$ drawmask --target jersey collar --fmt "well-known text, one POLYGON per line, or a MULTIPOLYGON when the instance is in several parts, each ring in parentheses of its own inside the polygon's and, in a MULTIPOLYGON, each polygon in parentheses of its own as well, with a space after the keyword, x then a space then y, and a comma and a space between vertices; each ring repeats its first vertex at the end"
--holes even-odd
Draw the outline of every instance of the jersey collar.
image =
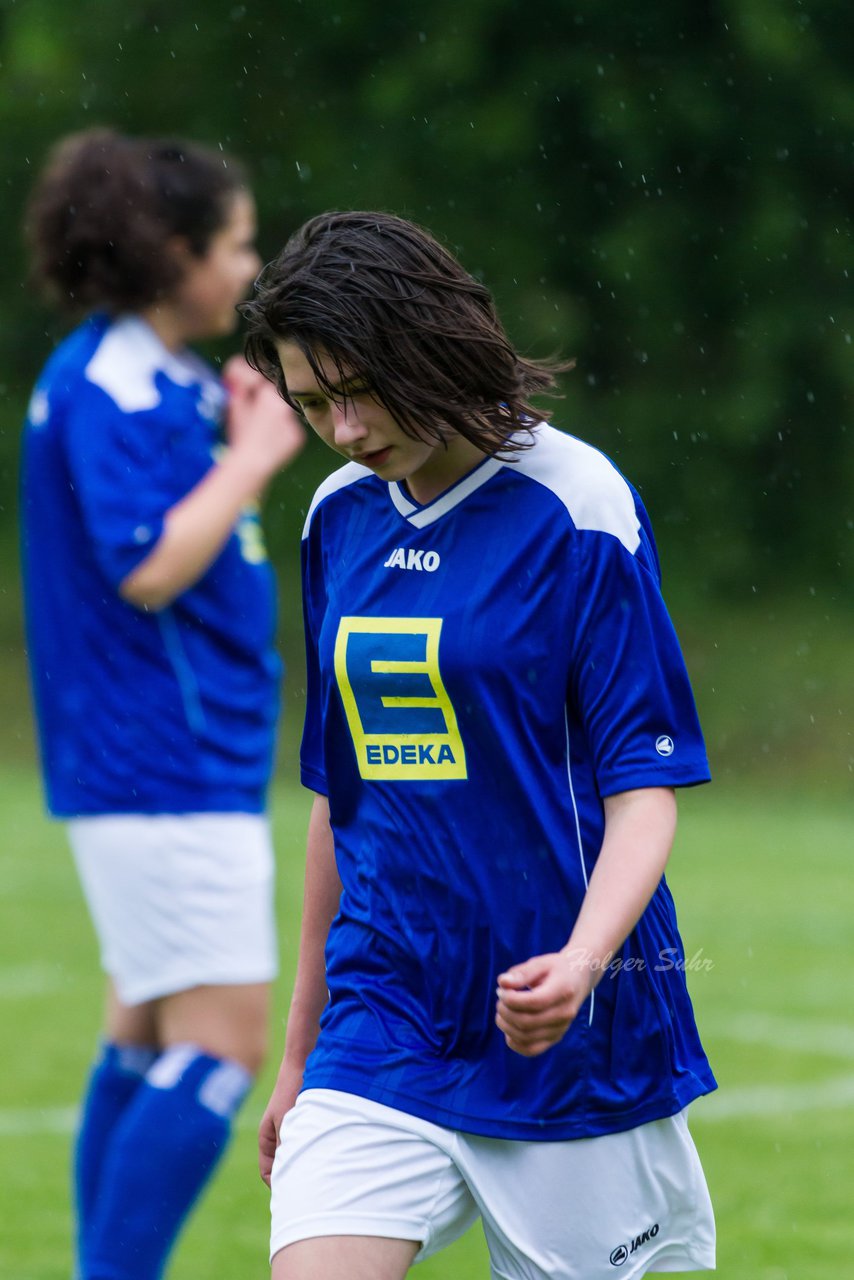
POLYGON ((505 465, 501 460, 494 458, 487 458, 429 504, 421 506, 414 502, 404 491, 399 482, 389 482, 389 491, 391 499, 398 512, 416 528, 423 528, 432 524, 452 510, 486 482, 505 465))

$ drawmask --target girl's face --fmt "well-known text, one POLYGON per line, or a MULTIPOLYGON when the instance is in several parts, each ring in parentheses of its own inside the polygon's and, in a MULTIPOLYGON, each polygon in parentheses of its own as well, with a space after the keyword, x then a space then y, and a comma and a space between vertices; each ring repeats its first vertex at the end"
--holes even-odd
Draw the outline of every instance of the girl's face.
POLYGON ((235 310, 236 305, 244 299, 262 264, 255 247, 256 221, 254 200, 246 191, 238 191, 233 196, 225 223, 213 235, 204 256, 194 256, 184 244, 178 247, 183 273, 174 293, 166 305, 173 309, 183 331, 184 340, 191 340, 228 334, 236 328, 239 318, 235 310))
POLYGON ((462 436, 450 432, 444 444, 427 437, 420 440, 405 433, 388 410, 368 392, 358 374, 346 375, 339 384, 340 375, 333 360, 317 351, 314 356, 324 377, 341 395, 331 396, 320 386, 307 358, 295 342, 280 340, 276 345, 289 397, 299 408, 309 425, 328 446, 348 459, 368 467, 385 481, 405 481, 414 499, 422 504, 430 501, 484 459, 484 455, 462 436))

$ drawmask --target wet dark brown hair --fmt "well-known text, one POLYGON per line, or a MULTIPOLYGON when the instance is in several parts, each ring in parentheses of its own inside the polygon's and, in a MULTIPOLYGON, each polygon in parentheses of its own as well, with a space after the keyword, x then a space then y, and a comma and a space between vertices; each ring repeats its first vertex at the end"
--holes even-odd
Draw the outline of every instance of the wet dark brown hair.
POLYGON ((341 400, 340 383, 354 377, 382 403, 405 433, 446 440, 450 427, 489 454, 513 452, 530 441, 530 426, 541 417, 529 401, 534 393, 554 393, 556 373, 570 365, 525 359, 513 348, 500 322, 492 297, 427 230, 391 214, 370 212, 329 212, 311 219, 292 236, 279 256, 264 269, 256 284, 254 297, 239 308, 248 325, 246 351, 248 362, 276 383, 284 399, 290 402, 274 343, 293 340, 304 354, 325 394, 341 400), (329 356, 336 370, 336 386, 323 377, 318 360, 329 356))
POLYGON ((101 306, 110 311, 137 310, 167 296, 182 277, 178 259, 166 249, 171 237, 183 236, 196 256, 204 256, 213 235, 228 221, 229 207, 236 192, 246 187, 245 173, 239 163, 224 154, 187 141, 132 138, 99 127, 70 135, 54 146, 32 193, 25 212, 25 233, 32 255, 32 275, 52 301, 68 311, 81 311, 101 306))

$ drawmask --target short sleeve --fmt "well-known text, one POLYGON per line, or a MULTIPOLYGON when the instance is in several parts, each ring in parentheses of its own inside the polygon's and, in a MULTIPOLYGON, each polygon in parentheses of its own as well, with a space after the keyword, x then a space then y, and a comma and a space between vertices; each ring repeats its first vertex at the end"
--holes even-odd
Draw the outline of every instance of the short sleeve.
POLYGON ((96 561, 109 582, 116 588, 150 552, 161 535, 165 513, 182 494, 176 494, 174 468, 167 426, 157 414, 124 412, 102 389, 84 380, 67 406, 64 424, 64 446, 70 477, 96 561))
POLYGON ((634 554, 609 533, 583 532, 577 540, 577 596, 572 648, 570 702, 586 738, 600 795, 653 786, 678 787, 709 781, 710 774, 694 699, 680 646, 661 594, 654 545, 643 521, 640 544, 634 554))

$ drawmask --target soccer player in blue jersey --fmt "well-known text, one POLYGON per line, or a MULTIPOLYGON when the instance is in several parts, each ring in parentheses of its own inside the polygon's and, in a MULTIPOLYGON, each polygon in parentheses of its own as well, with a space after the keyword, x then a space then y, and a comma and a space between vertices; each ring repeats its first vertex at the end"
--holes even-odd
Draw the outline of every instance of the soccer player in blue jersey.
POLYGON ((649 521, 634 489, 601 453, 539 420, 530 397, 553 387, 555 369, 521 358, 506 338, 488 291, 424 230, 388 214, 321 214, 294 235, 246 305, 249 357, 346 463, 319 487, 302 539, 308 698, 301 762, 303 780, 316 794, 309 831, 302 939, 282 1065, 260 1132, 260 1172, 271 1185, 273 1280, 397 1280, 481 1217, 495 1278, 581 1280, 714 1267, 714 1223, 705 1180, 686 1122, 686 1107, 716 1086, 694 1025, 672 899, 663 875, 677 824, 674 789, 708 780, 706 756, 683 659, 660 593, 658 564, 649 521))
POLYGON ((32 396, 26 429, 22 503, 28 645, 48 807, 65 819, 109 979, 104 1041, 87 1086, 75 1154, 79 1280, 157 1280, 184 1219, 225 1149, 231 1122, 265 1054, 269 985, 276 968, 272 899, 273 860, 264 802, 274 744, 279 664, 272 646, 275 602, 257 516, 257 499, 269 478, 298 452, 306 434, 296 415, 240 356, 227 366, 225 382, 186 346, 195 339, 229 334, 238 322, 235 308, 258 269, 253 202, 241 166, 225 155, 183 142, 159 142, 94 129, 64 140, 53 153, 35 188, 26 216, 36 275, 62 309, 90 314, 51 355, 32 396))

